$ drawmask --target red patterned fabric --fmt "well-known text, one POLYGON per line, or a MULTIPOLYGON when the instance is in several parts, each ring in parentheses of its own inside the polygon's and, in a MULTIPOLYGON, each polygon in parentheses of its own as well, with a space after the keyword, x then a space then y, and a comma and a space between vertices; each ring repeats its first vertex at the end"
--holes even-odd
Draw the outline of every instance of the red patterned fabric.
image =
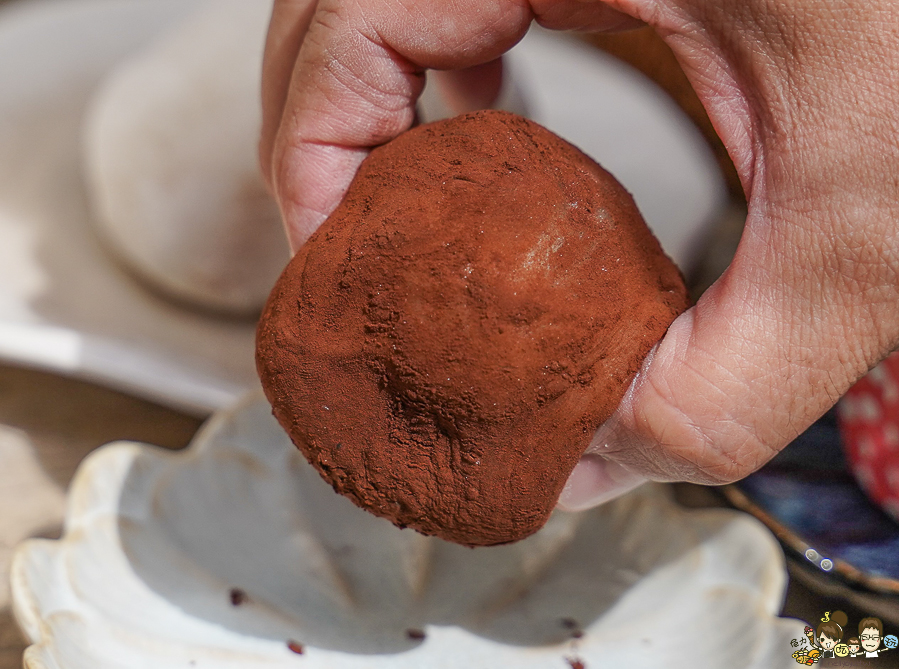
POLYGON ((871 499, 899 522, 899 352, 892 354, 853 386, 838 403, 838 414, 844 450, 855 478, 871 499))

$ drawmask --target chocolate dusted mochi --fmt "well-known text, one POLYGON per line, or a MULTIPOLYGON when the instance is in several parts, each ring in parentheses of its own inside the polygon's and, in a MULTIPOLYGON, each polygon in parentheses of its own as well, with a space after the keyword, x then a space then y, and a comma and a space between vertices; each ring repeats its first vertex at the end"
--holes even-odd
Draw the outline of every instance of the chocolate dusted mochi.
POLYGON ((271 294, 257 332, 257 367, 273 412, 296 445, 334 489, 368 511, 428 535, 471 546, 503 544, 527 537, 547 522, 568 477, 596 430, 613 412, 647 353, 689 303, 682 277, 645 224, 631 196, 609 173, 572 145, 533 122, 507 112, 482 111, 414 128, 371 153, 361 166, 342 203, 292 259, 271 294))

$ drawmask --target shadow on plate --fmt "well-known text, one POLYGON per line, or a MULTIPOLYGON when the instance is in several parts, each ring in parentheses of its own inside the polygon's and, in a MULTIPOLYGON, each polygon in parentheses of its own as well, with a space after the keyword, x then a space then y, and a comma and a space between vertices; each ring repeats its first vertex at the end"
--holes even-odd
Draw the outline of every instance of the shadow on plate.
MULTIPOLYGON (((706 511, 703 522, 685 521, 689 513, 670 503, 663 488, 651 486, 601 508, 580 514, 556 513, 544 529, 524 541, 501 547, 470 549, 402 529, 362 511, 330 488, 297 452, 271 416, 266 402, 257 402, 238 412, 239 421, 227 417, 206 427, 190 452, 174 456, 154 450, 143 450, 129 470, 119 503, 118 532, 131 570, 156 593, 189 614, 246 635, 270 639, 300 639, 313 646, 357 653, 390 653, 411 649, 422 642, 420 631, 431 625, 457 625, 485 638, 520 646, 555 644, 576 638, 639 582, 662 571, 733 520, 730 514, 706 511)), ((666 588, 688 587, 693 572, 664 580, 666 588)), ((709 568, 699 559, 687 561, 686 571, 709 568)), ((657 595, 641 591, 649 600, 657 595)))

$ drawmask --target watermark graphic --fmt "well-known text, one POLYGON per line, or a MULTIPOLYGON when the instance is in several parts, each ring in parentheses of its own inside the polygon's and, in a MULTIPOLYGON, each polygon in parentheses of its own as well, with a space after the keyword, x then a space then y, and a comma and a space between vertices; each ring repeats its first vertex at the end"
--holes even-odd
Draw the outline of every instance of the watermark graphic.
POLYGON ((815 626, 805 626, 804 637, 792 639, 790 643, 795 650, 792 654, 797 663, 811 666, 826 658, 875 658, 899 647, 899 638, 893 634, 885 634, 882 621, 876 617, 870 616, 862 618, 855 627, 850 627, 848 617, 843 611, 826 611, 815 626))

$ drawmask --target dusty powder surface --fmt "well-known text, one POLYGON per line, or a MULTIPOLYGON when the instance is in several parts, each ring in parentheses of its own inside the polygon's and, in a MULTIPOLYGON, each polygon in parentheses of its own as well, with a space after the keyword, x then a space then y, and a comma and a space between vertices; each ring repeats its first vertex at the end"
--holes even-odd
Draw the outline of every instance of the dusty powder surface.
POLYGON ((333 488, 362 507, 401 526, 470 546, 502 544, 529 536, 547 521, 567 478, 598 426, 612 413, 646 354, 688 303, 682 277, 643 222, 630 195, 611 175, 573 146, 533 122, 505 112, 480 112, 415 128, 373 152, 362 165, 343 202, 292 260, 270 297, 258 331, 257 365, 275 415, 299 448, 333 488))

